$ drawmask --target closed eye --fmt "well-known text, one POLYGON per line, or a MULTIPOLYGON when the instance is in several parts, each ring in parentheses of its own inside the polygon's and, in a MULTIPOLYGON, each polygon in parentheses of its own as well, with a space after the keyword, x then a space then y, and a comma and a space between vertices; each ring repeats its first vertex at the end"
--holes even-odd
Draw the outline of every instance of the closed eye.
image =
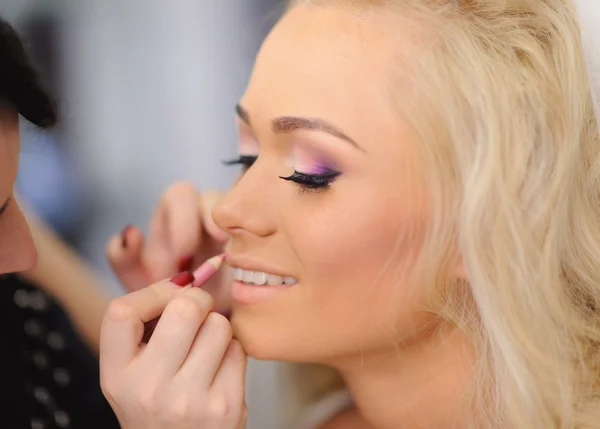
POLYGON ((336 171, 332 171, 322 174, 308 174, 296 171, 288 177, 280 177, 281 179, 298 184, 302 190, 325 190, 342 174, 336 171))
MULTIPOLYGON (((309 174, 296 171, 288 177, 280 176, 280 179, 296 183, 303 190, 326 190, 342 173, 333 170, 322 174, 309 174)), ((240 155, 239 157, 228 161, 223 161, 224 164, 229 166, 234 165, 242 165, 244 173, 255 163, 258 157, 253 155, 240 155)))

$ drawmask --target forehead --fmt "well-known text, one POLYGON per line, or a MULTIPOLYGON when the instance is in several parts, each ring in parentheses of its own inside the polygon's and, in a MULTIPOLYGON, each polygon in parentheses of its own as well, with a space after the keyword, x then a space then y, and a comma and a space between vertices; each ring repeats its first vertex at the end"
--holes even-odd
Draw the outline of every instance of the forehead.
POLYGON ((359 15, 337 7, 325 7, 302 5, 294 8, 279 22, 265 42, 257 59, 253 75, 242 103, 247 106, 253 116, 257 113, 268 118, 283 115, 316 116, 323 117, 341 126, 358 139, 370 137, 361 135, 365 125, 360 119, 368 109, 370 118, 376 117, 381 121, 392 120, 393 115, 390 91, 395 72, 394 61, 399 51, 397 32, 393 36, 386 18, 377 14, 359 15))

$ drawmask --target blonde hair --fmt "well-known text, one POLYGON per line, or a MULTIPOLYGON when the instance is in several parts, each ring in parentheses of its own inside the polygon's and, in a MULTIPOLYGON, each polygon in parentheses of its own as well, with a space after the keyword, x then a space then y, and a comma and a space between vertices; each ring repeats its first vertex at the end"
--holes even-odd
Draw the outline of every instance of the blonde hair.
POLYGON ((392 1, 326 0, 309 2, 397 12, 402 19, 416 23, 426 37, 419 38, 418 64, 410 70, 414 101, 398 114, 417 134, 432 210, 425 243, 420 252, 422 267, 436 267, 436 271, 422 283, 435 285, 427 293, 435 312, 465 333, 475 348, 475 376, 468 396, 469 410, 475 413, 471 427, 530 429, 567 428, 587 429, 600 428, 600 145, 574 6, 568 0, 416 0, 392 1), (447 266, 462 264, 468 274, 468 284, 455 280, 438 281, 447 266))

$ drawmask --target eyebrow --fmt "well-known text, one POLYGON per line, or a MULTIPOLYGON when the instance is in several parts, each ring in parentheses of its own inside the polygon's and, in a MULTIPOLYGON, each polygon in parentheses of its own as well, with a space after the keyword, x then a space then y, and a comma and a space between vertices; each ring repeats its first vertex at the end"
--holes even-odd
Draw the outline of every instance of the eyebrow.
MULTIPOLYGON (((275 117, 271 122, 271 127, 274 133, 288 133, 300 129, 314 131, 324 132, 347 142, 360 151, 366 152, 358 143, 336 127, 321 119, 290 116, 275 117)), ((236 107, 236 112, 239 118, 251 127, 250 116, 246 110, 238 104, 236 107)))

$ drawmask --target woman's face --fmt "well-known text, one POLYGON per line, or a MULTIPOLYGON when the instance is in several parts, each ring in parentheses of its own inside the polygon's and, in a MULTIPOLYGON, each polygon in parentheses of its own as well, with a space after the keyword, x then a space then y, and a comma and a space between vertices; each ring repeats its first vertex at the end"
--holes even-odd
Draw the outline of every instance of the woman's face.
POLYGON ((13 195, 13 189, 18 167, 20 144, 18 114, 11 108, 0 105, 0 274, 29 270, 33 268, 37 260, 37 255, 29 229, 13 195))
POLYGON ((250 83, 238 109, 240 136, 239 152, 244 162, 256 160, 213 212, 217 223, 232 236, 227 249, 230 264, 246 271, 234 270, 234 275, 246 281, 234 281, 231 292, 236 303, 232 322, 238 337, 251 356, 266 359, 331 362, 339 358, 389 352, 399 339, 409 343, 431 316, 421 310, 422 298, 417 287, 408 278, 411 258, 421 242, 415 228, 425 220, 424 190, 419 180, 414 138, 398 117, 392 97, 402 97, 402 82, 393 81, 399 42, 381 16, 360 17, 339 9, 300 5, 285 16, 262 46, 250 83), (252 285, 247 283, 281 283, 281 277, 289 277, 293 285, 252 285))

